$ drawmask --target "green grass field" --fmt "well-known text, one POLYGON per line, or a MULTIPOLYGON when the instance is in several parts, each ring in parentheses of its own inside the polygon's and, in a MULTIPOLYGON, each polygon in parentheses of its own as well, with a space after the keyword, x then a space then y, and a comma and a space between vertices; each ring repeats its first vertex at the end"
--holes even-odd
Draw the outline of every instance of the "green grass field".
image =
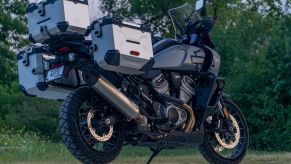
MULTIPOLYGON (((36 135, 32 134, 24 134, 24 135, 8 133, 0 133, 0 163, 7 164, 5 163, 22 164, 53 164, 57 163, 64 164, 70 164, 79 163, 66 149, 62 144, 58 143, 53 143, 44 141, 36 135)), ((177 149, 175 150, 166 150, 161 153, 153 162, 153 164, 163 164, 161 163, 173 164, 180 163, 184 164, 207 163, 198 152, 194 149, 187 149, 183 150, 177 149)), ((261 152, 249 151, 249 152, 243 163, 270 163, 268 164, 277 163, 291 163, 291 153, 283 153, 275 152, 277 153, 261 152)), ((113 163, 120 164, 126 164, 130 163, 139 164, 144 164, 150 155, 150 151, 144 148, 134 147, 125 147, 120 155, 113 163)))

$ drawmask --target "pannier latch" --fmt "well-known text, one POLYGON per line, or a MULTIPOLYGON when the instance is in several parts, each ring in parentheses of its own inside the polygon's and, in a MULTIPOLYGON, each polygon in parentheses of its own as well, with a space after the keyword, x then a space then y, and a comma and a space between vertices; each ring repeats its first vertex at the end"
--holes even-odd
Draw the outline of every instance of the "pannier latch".
POLYGON ((24 66, 28 66, 29 64, 29 57, 27 53, 24 53, 22 57, 23 57, 22 64, 23 62, 24 66))
POLYGON ((97 38, 98 36, 98 38, 102 36, 102 30, 100 24, 101 23, 96 23, 94 26, 94 28, 95 32, 94 32, 96 36, 97 38))
POLYGON ((25 50, 23 55, 22 56, 23 59, 22 62, 24 65, 25 66, 29 66, 29 54, 33 52, 31 51, 33 51, 31 47, 25 50))
POLYGON ((37 68, 33 68, 32 73, 35 75, 39 74, 43 74, 44 72, 43 67, 35 67, 37 68))
POLYGON ((47 26, 43 25, 45 26, 41 26, 40 29, 41 34, 42 33, 46 32, 48 36, 52 37, 50 36, 52 36, 49 32, 47 28, 47 26))
POLYGON ((42 3, 41 1, 38 5, 38 13, 40 16, 44 16, 45 14, 45 9, 43 1, 42 3))
POLYGON ((61 32, 66 32, 69 26, 69 23, 65 21, 66 22, 61 22, 57 23, 57 26, 61 32))

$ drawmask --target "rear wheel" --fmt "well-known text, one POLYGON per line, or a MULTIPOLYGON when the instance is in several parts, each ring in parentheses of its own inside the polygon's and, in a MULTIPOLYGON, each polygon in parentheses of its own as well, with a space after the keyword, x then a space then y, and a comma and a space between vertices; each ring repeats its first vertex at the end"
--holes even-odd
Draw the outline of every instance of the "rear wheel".
POLYGON ((232 101, 228 100, 224 100, 224 103, 229 112, 230 117, 229 118, 229 122, 232 126, 227 125, 225 119, 221 116, 221 112, 218 110, 213 111, 209 116, 205 122, 205 136, 203 144, 198 148, 203 156, 208 162, 218 164, 228 164, 239 163, 244 158, 247 151, 248 143, 248 129, 246 121, 241 111, 232 101))
POLYGON ((62 141, 70 152, 79 160, 83 163, 107 163, 115 159, 121 151, 124 140, 125 133, 125 129, 122 122, 113 123, 118 121, 118 116, 116 112, 113 107, 96 94, 92 89, 85 87, 77 90, 69 95, 65 100, 62 105, 60 114, 59 119, 59 125, 61 132, 62 141))

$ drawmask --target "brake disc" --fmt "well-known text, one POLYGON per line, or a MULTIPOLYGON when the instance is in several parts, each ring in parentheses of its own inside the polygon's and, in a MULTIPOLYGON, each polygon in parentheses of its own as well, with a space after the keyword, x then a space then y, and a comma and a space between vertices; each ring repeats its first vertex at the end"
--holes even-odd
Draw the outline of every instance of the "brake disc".
MULTIPOLYGON (((226 143, 226 139, 221 137, 221 134, 217 132, 215 132, 215 136, 219 144, 223 147, 228 149, 232 149, 232 148, 236 147, 239 142, 240 138, 240 131, 238 123, 235 118, 231 115, 230 114, 230 119, 232 123, 233 128, 237 131, 235 132, 234 136, 234 140, 230 140, 227 142, 226 143)), ((217 149, 221 151, 221 147, 220 147, 217 149)))
POLYGON ((102 135, 98 134, 96 129, 93 127, 92 123, 94 120, 93 121, 95 114, 96 110, 93 110, 91 109, 88 114, 87 117, 88 128, 91 134, 97 141, 104 142, 108 141, 112 136, 113 132, 113 125, 108 125, 110 126, 106 127, 107 129, 102 135))

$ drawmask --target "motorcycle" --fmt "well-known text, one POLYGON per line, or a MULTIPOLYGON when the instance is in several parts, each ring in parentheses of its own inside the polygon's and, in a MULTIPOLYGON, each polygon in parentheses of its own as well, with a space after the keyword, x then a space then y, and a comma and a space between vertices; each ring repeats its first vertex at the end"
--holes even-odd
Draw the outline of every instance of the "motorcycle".
MULTIPOLYGON (((164 149, 171 149, 198 148, 205 159, 211 163, 238 163, 242 161, 247 151, 249 137, 247 123, 242 113, 236 104, 230 100, 229 96, 224 92, 225 80, 218 76, 220 65, 220 55, 215 51, 215 47, 212 42, 210 33, 214 23, 211 17, 201 18, 198 13, 205 5, 205 0, 198 0, 195 9, 189 4, 168 10, 176 32, 176 39, 163 38, 153 42, 153 57, 140 69, 142 73, 133 72, 126 74, 128 68, 117 62, 116 53, 111 53, 105 57, 106 62, 111 64, 109 68, 118 67, 118 71, 111 71, 102 66, 102 62, 96 63, 98 56, 91 56, 96 51, 102 49, 102 46, 92 44, 92 41, 85 41, 82 36, 76 34, 72 35, 64 34, 61 39, 51 38, 47 48, 50 52, 59 53, 49 63, 43 64, 54 65, 52 73, 46 73, 52 76, 59 76, 56 70, 56 65, 67 66, 77 72, 78 81, 74 88, 63 101, 59 117, 59 126, 63 143, 72 154, 83 163, 107 163, 113 161, 119 154, 123 146, 129 145, 146 147, 150 148, 153 153, 148 162, 149 163, 164 149)), ((90 28, 96 38, 106 35, 106 30, 100 31, 100 23, 94 23, 90 28)), ((48 85, 44 83, 39 83, 38 88, 48 89, 48 85)), ((139 56, 139 51, 131 51, 131 56, 139 56)), ((126 40, 132 44, 140 45, 142 43, 126 40)), ((67 75, 70 70, 65 69, 67 75)), ((59 84, 54 80, 54 85, 59 84)), ((34 41, 31 36, 30 41, 34 41)), ((104 21, 101 25, 105 26, 104 21)))

